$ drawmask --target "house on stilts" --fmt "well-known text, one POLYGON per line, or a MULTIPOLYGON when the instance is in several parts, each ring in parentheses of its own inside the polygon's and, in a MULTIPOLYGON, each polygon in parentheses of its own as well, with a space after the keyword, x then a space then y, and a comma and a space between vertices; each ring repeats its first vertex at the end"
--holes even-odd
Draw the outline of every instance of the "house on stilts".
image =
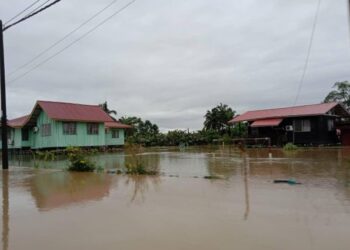
POLYGON ((8 144, 10 149, 43 149, 64 148, 69 146, 86 147, 107 147, 124 145, 124 130, 132 127, 121 123, 107 114, 99 105, 90 105, 69 103, 48 101, 37 101, 30 114, 16 119, 8 120, 8 144))
POLYGON ((340 143, 341 135, 341 131, 336 129, 336 125, 341 122, 341 121, 350 117, 350 115, 346 108, 341 104, 336 102, 328 103, 279 108, 249 111, 235 117, 228 123, 235 124, 242 122, 248 123, 248 138, 268 138, 270 144, 280 146, 290 142, 298 145, 334 145, 340 143))

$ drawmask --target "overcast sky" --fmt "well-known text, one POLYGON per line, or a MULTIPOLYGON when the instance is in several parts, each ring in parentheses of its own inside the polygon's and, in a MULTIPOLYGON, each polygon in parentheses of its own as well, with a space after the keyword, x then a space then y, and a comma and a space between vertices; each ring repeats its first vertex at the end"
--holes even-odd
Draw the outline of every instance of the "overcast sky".
MULTIPOLYGON (((107 100, 110 108, 118 110, 118 116, 136 116, 153 121, 163 130, 176 129, 202 129, 205 112, 221 102, 227 104, 239 113, 249 110, 293 105, 305 60, 318 0, 244 0, 138 0, 106 23, 60 54, 30 73, 14 82, 12 80, 63 48, 110 15, 129 2, 120 0, 114 5, 53 50, 24 69, 7 76, 8 117, 12 118, 29 113, 36 100, 52 100, 91 104, 97 104, 107 100)), ((322 0, 308 67, 298 104, 320 103, 336 81, 350 80, 350 47, 346 0, 322 0)), ((6 70, 9 74, 70 32, 113 0, 63 0, 55 6, 5 32, 6 70)), ((5 22, 35 0, 0 0, 0 18, 5 22)))

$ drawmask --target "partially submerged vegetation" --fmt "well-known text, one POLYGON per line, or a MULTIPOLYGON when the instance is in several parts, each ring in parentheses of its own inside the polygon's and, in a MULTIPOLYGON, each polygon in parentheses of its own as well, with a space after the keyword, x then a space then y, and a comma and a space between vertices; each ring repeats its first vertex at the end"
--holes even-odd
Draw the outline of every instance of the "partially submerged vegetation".
POLYGON ((67 152, 68 159, 70 163, 68 167, 69 172, 70 171, 89 172, 95 171, 94 170, 96 169, 96 165, 87 157, 87 152, 83 151, 81 148, 77 147, 68 147, 67 150, 66 148, 67 152))
POLYGON ((288 144, 284 145, 283 150, 288 151, 294 151, 298 149, 298 146, 294 145, 296 144, 290 143, 286 143, 288 144))
POLYGON ((126 151, 128 154, 128 158, 126 159, 125 168, 125 174, 136 175, 155 175, 159 174, 159 171, 158 166, 154 165, 148 166, 146 166, 146 164, 142 157, 142 153, 143 149, 140 145, 130 144, 126 146, 126 151))

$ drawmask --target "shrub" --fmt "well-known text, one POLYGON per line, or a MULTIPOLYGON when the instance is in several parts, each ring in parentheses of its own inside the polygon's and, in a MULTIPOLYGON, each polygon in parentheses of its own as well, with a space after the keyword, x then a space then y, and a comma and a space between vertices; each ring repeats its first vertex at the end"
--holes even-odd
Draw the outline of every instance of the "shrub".
POLYGON ((158 169, 154 166, 151 170, 148 166, 147 168, 146 165, 143 159, 142 158, 141 151, 142 153, 142 147, 138 145, 130 144, 126 146, 126 152, 130 155, 126 161, 125 166, 125 172, 126 174, 135 175, 154 175, 158 174, 158 169))
POLYGON ((293 151, 298 149, 298 148, 295 144, 291 143, 286 143, 288 144, 284 145, 283 150, 289 151, 293 151))
POLYGON ((96 167, 94 163, 89 160, 86 156, 85 152, 79 148, 77 147, 70 147, 66 149, 66 150, 68 154, 68 160, 70 161, 70 165, 68 166, 68 170, 71 171, 76 171, 85 172, 94 171, 96 167))

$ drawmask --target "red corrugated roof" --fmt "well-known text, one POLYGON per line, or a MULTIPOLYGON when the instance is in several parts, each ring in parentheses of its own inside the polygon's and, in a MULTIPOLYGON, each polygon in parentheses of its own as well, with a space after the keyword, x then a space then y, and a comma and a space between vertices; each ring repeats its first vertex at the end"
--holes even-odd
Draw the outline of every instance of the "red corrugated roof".
POLYGON ((298 116, 308 116, 321 115, 325 114, 339 104, 335 102, 330 103, 326 103, 309 105, 289 107, 281 108, 269 109, 261 110, 249 111, 238 116, 229 121, 229 123, 232 123, 244 121, 252 121, 271 118, 280 118, 298 116))
POLYGON ((267 119, 254 121, 251 125, 251 127, 268 127, 277 126, 281 123, 283 119, 281 118, 276 118, 272 119, 267 119))
POLYGON ((101 107, 97 105, 92 105, 78 104, 58 102, 46 101, 37 101, 37 105, 41 107, 45 111, 49 118, 54 119, 52 120, 70 121, 93 122, 112 122, 113 120, 107 113, 103 111, 101 107))
POLYGON ((132 126, 124 124, 121 123, 117 121, 112 121, 114 122, 105 122, 105 127, 108 128, 122 128, 127 129, 132 128, 132 126))
POLYGON ((29 115, 28 115, 21 117, 10 120, 8 120, 8 126, 11 127, 23 127, 28 120, 29 119, 29 115))

